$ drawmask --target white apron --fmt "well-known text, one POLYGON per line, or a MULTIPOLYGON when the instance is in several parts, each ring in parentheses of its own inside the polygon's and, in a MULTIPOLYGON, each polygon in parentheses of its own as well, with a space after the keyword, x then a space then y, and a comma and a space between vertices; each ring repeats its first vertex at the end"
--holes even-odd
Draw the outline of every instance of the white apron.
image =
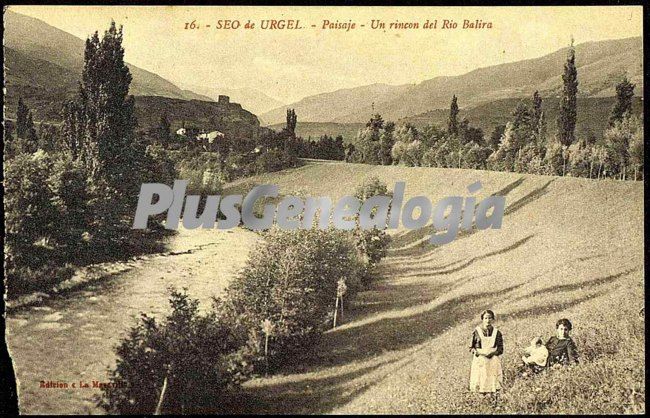
MULTIPOLYGON (((489 359, 483 356, 479 356, 473 355, 471 366, 470 379, 470 391, 475 392, 495 392, 501 389, 501 385, 503 380, 502 368, 500 356, 495 355, 489 359)), ((496 346, 496 338, 498 330, 494 327, 491 337, 484 336, 483 331, 479 326, 476 329, 481 341, 482 350, 492 348, 496 346)))

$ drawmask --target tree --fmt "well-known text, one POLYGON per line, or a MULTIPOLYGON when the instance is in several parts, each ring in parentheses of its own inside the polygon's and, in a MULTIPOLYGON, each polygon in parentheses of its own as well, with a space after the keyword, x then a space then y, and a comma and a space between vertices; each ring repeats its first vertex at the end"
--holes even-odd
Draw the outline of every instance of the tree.
POLYGON ((564 173, 565 166, 564 147, 557 141, 552 141, 549 145, 546 151, 544 158, 545 173, 549 175, 563 175, 564 173))
POLYGON ((171 143, 171 128, 170 123, 166 115, 161 115, 156 131, 156 140, 162 147, 167 148, 171 143))
POLYGON ((85 42, 84 63, 78 97, 75 102, 67 104, 64 110, 63 142, 73 158, 80 161, 81 165, 88 175, 89 211, 92 220, 91 227, 96 244, 107 251, 122 247, 126 244, 125 239, 131 236, 129 219, 137 202, 137 195, 146 166, 144 145, 136 140, 135 128, 137 123, 134 113, 134 98, 128 94, 132 76, 124 61, 123 36, 122 28, 117 29, 113 21, 101 40, 97 31, 85 42))
POLYGON ((38 148, 39 139, 33 121, 33 116, 30 110, 27 121, 27 125, 26 140, 28 144, 28 148, 34 153, 38 148))
POLYGON ((489 139, 488 146, 494 150, 498 149, 506 129, 506 125, 499 125, 494 128, 494 129, 491 134, 489 139))
POLYGON ((295 131, 297 123, 297 116, 295 110, 296 109, 287 109, 286 120, 286 127, 285 129, 294 136, 295 136, 295 131))
POLYGON ((371 129, 375 132, 377 132, 384 127, 384 121, 380 114, 377 113, 372 116, 370 120, 366 123, 366 127, 372 128, 371 129))
POLYGON ((74 160, 80 159, 80 155, 82 148, 85 125, 85 115, 80 105, 73 101, 69 101, 64 105, 63 112, 63 121, 61 141, 61 149, 74 160))
POLYGON ((531 126, 534 132, 535 141, 539 147, 545 142, 546 131, 546 127, 545 114, 542 107, 543 102, 541 97, 538 91, 535 91, 533 98, 533 105, 531 119, 531 126))
POLYGON ((347 231, 308 229, 289 230, 272 229, 265 233, 263 240, 257 243, 245 265, 230 283, 223 298, 215 304, 224 322, 241 331, 236 334, 249 339, 251 347, 257 347, 254 365, 265 369, 267 359, 271 368, 284 364, 297 349, 312 347, 322 332, 331 327, 333 316, 332 308, 339 278, 344 279, 348 286, 348 294, 353 295, 360 286, 359 280, 362 267, 355 245, 347 231), (264 333, 262 328, 266 319, 276 326, 267 354, 264 349, 264 333))
POLYGON ((458 119, 457 121, 459 110, 457 102, 457 96, 453 95, 450 107, 450 112, 448 122, 448 131, 449 135, 458 135, 458 119))
POLYGON ((629 147, 629 152, 630 162, 634 169, 634 180, 637 181, 637 176, 640 171, 641 175, 641 179, 643 179, 644 165, 644 137, 643 126, 638 122, 636 130, 632 136, 631 141, 629 147))
POLYGON ((462 154, 461 159, 463 163, 463 168, 477 169, 481 169, 485 167, 486 162, 492 151, 490 148, 482 146, 475 142, 468 142, 461 150, 462 154))
MULTIPOLYGON (((49 241, 60 226, 54 199, 54 195, 48 183, 48 178, 52 172, 53 163, 51 156, 41 151, 34 153, 24 153, 16 156, 7 162, 5 168, 5 247, 7 267, 8 272, 17 267, 28 266, 32 268, 41 267, 53 258, 46 246, 35 244, 40 240, 49 241)), ((14 275, 9 273, 13 285, 14 275)))
POLYGON ((64 141, 75 158, 80 158, 89 173, 96 179, 102 179, 110 187, 115 188, 119 197, 130 197, 139 187, 137 174, 138 157, 144 155, 144 150, 135 145, 135 127, 137 122, 134 115, 134 101, 132 96, 127 96, 132 76, 124 61, 124 50, 122 46, 123 32, 117 29, 114 21, 100 41, 98 31, 85 41, 84 65, 78 99, 75 104, 68 104, 64 110, 64 141))
POLYGON ((627 175, 626 171, 627 167, 630 162, 630 153, 631 149, 637 146, 631 147, 632 144, 638 141, 642 141, 642 139, 635 139, 635 136, 643 137, 643 128, 637 117, 627 117, 622 120, 614 122, 614 125, 606 130, 604 134, 606 156, 606 165, 610 174, 616 174, 620 176, 620 179, 625 180, 627 175))
POLYGON ((458 128, 459 137, 461 146, 463 146, 469 143, 473 142, 482 146, 484 142, 484 135, 482 129, 471 126, 468 119, 463 118, 458 128))
POLYGON ((538 91, 534 91, 536 92, 533 95, 533 102, 532 119, 532 123, 533 127, 538 125, 542 115, 542 99, 538 91))
POLYGON ((625 116, 631 114, 632 103, 632 99, 634 95, 634 91, 635 85, 629 82, 629 80, 625 76, 622 81, 616 85, 616 101, 609 119, 609 127, 613 126, 616 121, 622 121, 625 116))
POLYGON ((577 97, 578 87, 577 72, 575 64, 575 50, 572 42, 564 68, 564 73, 562 77, 563 81, 563 90, 557 122, 558 132, 558 139, 561 145, 568 147, 575 141, 575 130, 577 110, 577 97))
POLYGON ((399 164, 404 164, 408 166, 420 166, 422 162, 422 157, 425 151, 423 144, 419 139, 419 133, 416 128, 409 124, 398 126, 400 127, 395 130, 394 135, 395 140, 391 152, 392 159, 399 164))
POLYGON ((162 322, 143 314, 138 322, 119 343, 115 350, 118 359, 114 368, 109 372, 109 380, 114 384, 101 386, 102 396, 100 404, 108 413, 151 415, 160 404, 162 414, 197 414, 216 410, 226 396, 231 395, 248 376, 251 367, 247 365, 245 352, 239 344, 238 338, 226 323, 220 321, 216 312, 200 313, 198 300, 192 299, 186 293, 172 290, 170 298, 171 312, 162 322), (167 389, 161 403, 161 392, 164 385, 167 389))
POLYGON ((57 148, 57 131, 55 127, 49 124, 41 123, 39 128, 38 141, 38 148, 43 150, 47 152, 54 152, 57 148))
POLYGON ((23 102, 22 98, 19 98, 17 111, 16 128, 16 133, 18 138, 25 138, 30 126, 28 126, 29 109, 27 107, 23 102))
POLYGON ((489 159, 490 168, 503 171, 514 171, 518 151, 521 149, 522 145, 517 138, 516 129, 513 122, 508 122, 506 126, 498 149, 490 155, 489 159))

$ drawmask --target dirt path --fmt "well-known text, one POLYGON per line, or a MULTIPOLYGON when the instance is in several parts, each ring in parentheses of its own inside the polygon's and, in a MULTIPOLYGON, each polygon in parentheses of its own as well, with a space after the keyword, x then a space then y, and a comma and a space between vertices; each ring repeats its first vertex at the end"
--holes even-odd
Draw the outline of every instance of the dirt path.
POLYGON ((17 377, 21 413, 34 414, 90 414, 103 413, 92 399, 101 391, 92 388, 92 380, 106 382, 106 369, 115 363, 113 347, 135 322, 141 312, 159 317, 168 311, 168 286, 187 287, 190 295, 200 300, 203 308, 210 308, 211 297, 222 292, 232 276, 243 264, 257 235, 249 231, 238 228, 226 231, 208 230, 181 230, 168 242, 168 250, 177 255, 156 256, 133 262, 130 270, 93 284, 60 298, 55 298, 40 305, 18 310, 7 317, 7 341, 17 377), (91 389, 40 388, 40 381, 48 381, 72 383, 82 381, 91 383, 91 389))

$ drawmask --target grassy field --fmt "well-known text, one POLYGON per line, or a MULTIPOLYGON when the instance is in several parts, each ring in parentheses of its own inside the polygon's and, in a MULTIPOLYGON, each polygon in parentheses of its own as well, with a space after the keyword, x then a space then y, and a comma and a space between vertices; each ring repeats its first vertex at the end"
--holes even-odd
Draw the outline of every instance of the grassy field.
POLYGON ((376 282, 346 310, 343 325, 326 333, 318 347, 287 366, 281 375, 249 381, 233 407, 242 412, 320 413, 381 413, 508 412, 550 413, 645 412, 645 368, 644 317, 640 311, 644 304, 643 184, 639 182, 602 181, 468 170, 394 167, 310 162, 301 167, 239 181, 228 186, 223 193, 244 192, 255 184, 268 183, 280 185, 280 193, 337 197, 353 193, 356 186, 369 176, 377 176, 392 188, 396 180, 405 181, 407 196, 426 195, 433 203, 448 195, 467 195, 466 186, 480 179, 483 186, 480 197, 496 193, 506 196, 507 207, 502 229, 466 233, 443 247, 430 246, 427 231, 393 230, 394 241, 388 257, 382 261, 376 282), (477 324, 480 310, 492 308, 505 341, 504 367, 505 389, 496 406, 467 393, 470 361, 469 347, 471 331, 477 324), (580 366, 525 379, 514 373, 524 347, 535 335, 552 336, 557 318, 570 317, 574 326, 573 334, 582 358, 580 366))

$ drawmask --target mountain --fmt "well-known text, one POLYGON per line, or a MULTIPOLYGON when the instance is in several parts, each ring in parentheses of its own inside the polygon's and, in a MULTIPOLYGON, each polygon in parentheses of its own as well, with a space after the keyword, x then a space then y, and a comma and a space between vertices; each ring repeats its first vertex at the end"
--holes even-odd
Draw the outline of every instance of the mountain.
MULTIPOLYGON (((334 121, 349 122, 366 122, 366 120, 353 121, 347 120, 347 116, 367 106, 387 101, 408 91, 411 85, 396 86, 387 84, 374 84, 366 86, 339 90, 329 93, 324 93, 304 98, 298 102, 277 108, 260 115, 260 119, 269 124, 274 124, 286 121, 286 108, 295 108, 299 121, 310 122, 330 122, 334 121)), ((369 114, 363 119, 369 119, 369 114)))
MULTIPOLYGON (((543 97, 556 97, 561 92, 563 67, 569 48, 563 48, 553 53, 537 58, 476 69, 463 75, 451 77, 438 77, 413 85, 392 86, 384 85, 378 90, 372 85, 326 93, 308 97, 297 102, 261 115, 261 119, 271 124, 282 122, 285 108, 294 108, 301 122, 324 122, 357 123, 366 122, 372 113, 380 113, 385 120, 395 120, 437 109, 448 108, 452 94, 457 96, 461 108, 502 99, 528 97, 538 89, 543 97)), ((636 95, 643 96, 643 47, 641 37, 585 43, 576 46, 576 64, 578 72, 580 97, 606 97, 615 95, 615 85, 625 73, 636 86, 636 95)))
MULTIPOLYGON (((4 97, 6 106, 6 117, 11 118, 15 117, 18 99, 22 98, 33 113, 35 121, 57 123, 61 121, 61 112, 65 102, 76 98, 83 65, 84 41, 33 18, 5 11, 5 39, 4 56, 6 89, 4 97)), ((138 128, 145 131, 157 125, 161 116, 166 115, 170 121, 172 129, 176 130, 184 124, 200 129, 219 130, 234 138, 254 138, 258 135, 260 124, 256 116, 228 99, 217 101, 188 89, 182 89, 154 73, 129 65, 133 78, 129 92, 135 96, 135 111, 138 121, 138 128)))
POLYGON ((184 87, 217 101, 219 95, 225 95, 229 96, 231 100, 241 104, 245 108, 256 114, 260 114, 275 108, 282 107, 284 103, 267 95, 259 90, 251 88, 236 88, 210 87, 191 84, 192 85, 184 85, 184 87))
MULTIPOLYGON (((4 14, 4 37, 5 55, 5 65, 8 69, 7 84, 11 85, 18 81, 13 77, 21 77, 21 82, 43 78, 43 66, 48 67, 47 72, 54 71, 62 77, 51 78, 45 83, 40 85, 44 88, 53 90, 60 89, 66 90, 71 87, 76 91, 76 82, 69 84, 70 79, 79 79, 83 68, 85 41, 37 19, 6 10, 4 14), (19 59, 21 63, 16 63, 13 59, 19 59)), ((130 93, 137 96, 159 96, 189 100, 193 99, 211 101, 211 98, 197 94, 189 90, 183 90, 167 80, 153 73, 128 63, 133 79, 130 89, 130 93)))

